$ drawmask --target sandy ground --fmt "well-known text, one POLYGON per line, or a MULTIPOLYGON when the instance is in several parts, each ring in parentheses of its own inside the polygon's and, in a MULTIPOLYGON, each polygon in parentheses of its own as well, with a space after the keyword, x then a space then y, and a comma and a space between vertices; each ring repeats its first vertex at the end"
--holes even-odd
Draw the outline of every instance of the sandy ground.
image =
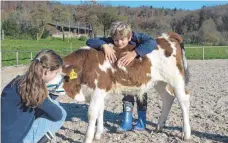
MULTIPOLYGON (((187 88, 191 90, 191 97, 190 116, 192 131, 192 140, 189 142, 196 143, 215 143, 219 142, 228 143, 228 60, 217 60, 195 61, 188 61, 190 68, 191 77, 187 88)), ((139 143, 181 143, 180 135, 182 124, 182 117, 180 108, 176 100, 173 105, 167 122, 167 126, 162 133, 158 133, 154 132, 155 126, 159 117, 161 109, 161 100, 154 90, 149 91, 148 109, 147 116, 147 130, 139 132, 130 131, 123 134, 117 134, 116 130, 120 124, 121 120, 122 102, 121 103, 122 96, 110 97, 106 104, 104 115, 104 124, 106 132, 105 132, 101 141, 94 141, 97 143, 128 143, 132 142, 139 143)), ((66 121, 63 126, 56 135, 56 139, 51 142, 56 143, 54 142, 62 143, 78 143, 83 142, 88 124, 87 116, 88 104, 76 103, 76 102, 67 97, 59 97, 58 100, 68 113, 66 121)), ((13 78, 18 74, 22 74, 25 70, 27 66, 22 66, 20 67, 12 67, 2 68, 2 83, 1 87, 3 87, 13 78)), ((134 108, 134 119, 137 119, 136 109, 136 105, 134 108)))

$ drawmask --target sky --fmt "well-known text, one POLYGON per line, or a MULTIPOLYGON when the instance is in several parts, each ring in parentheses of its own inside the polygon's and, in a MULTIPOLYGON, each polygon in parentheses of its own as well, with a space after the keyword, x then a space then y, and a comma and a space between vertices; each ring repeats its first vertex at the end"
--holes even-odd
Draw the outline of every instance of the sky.
MULTIPOLYGON (((202 8, 202 6, 214 6, 219 5, 228 4, 228 0, 220 1, 195 1, 197 0, 191 1, 170 1, 172 0, 167 1, 163 0, 159 1, 145 0, 140 1, 132 0, 134 1, 128 0, 129 1, 111 0, 112 1, 97 0, 97 3, 110 5, 115 6, 126 6, 135 7, 139 7, 143 5, 146 6, 151 6, 155 8, 168 8, 172 9, 174 8, 188 10, 196 10, 202 8)), ((75 5, 80 4, 83 2, 89 1, 87 0, 64 1, 54 0, 54 1, 58 1, 61 3, 66 4, 70 4, 75 5)))

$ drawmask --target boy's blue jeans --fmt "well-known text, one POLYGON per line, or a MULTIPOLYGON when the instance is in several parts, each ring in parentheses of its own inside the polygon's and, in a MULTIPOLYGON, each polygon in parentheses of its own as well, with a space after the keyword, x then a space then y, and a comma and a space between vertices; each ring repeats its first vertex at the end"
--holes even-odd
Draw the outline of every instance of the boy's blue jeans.
POLYGON ((33 122, 32 126, 29 131, 28 133, 23 140, 23 143, 36 143, 48 132, 49 132, 54 135, 60 129, 64 122, 66 118, 66 114, 67 116, 65 109, 62 108, 57 101, 53 100, 52 101, 60 107, 63 115, 61 120, 57 121, 52 121, 48 116, 44 114, 38 118, 33 122))

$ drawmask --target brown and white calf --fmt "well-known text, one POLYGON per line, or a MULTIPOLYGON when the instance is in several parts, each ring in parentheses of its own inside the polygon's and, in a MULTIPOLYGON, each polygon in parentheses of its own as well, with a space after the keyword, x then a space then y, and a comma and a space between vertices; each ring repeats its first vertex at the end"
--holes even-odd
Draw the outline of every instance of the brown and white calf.
MULTIPOLYGON (((189 120, 189 108, 190 102, 189 100, 190 96, 185 89, 185 85, 188 79, 187 64, 185 56, 182 37, 175 33, 167 33, 155 39, 158 44, 157 48, 150 53, 134 60, 126 67, 121 67, 116 63, 111 63, 105 59, 103 51, 98 51, 89 47, 82 48, 64 57, 64 62, 65 68, 63 68, 63 72, 66 76, 62 86, 64 89, 67 95, 76 100, 89 102, 88 117, 89 124, 86 135, 85 142, 90 143, 93 139, 95 134, 95 139, 100 139, 103 132, 103 117, 105 97, 113 93, 116 97, 120 94, 129 94, 138 95, 141 99, 144 92, 146 92, 152 88, 155 88, 158 93, 161 97, 163 102, 161 115, 158 122, 157 129, 160 130, 163 128, 172 104, 175 97, 177 97, 179 104, 181 108, 183 117, 184 139, 190 139, 191 131, 189 120), (97 128, 95 132, 95 125, 97 119, 97 128)), ((113 47, 115 49, 117 58, 121 57, 123 52, 134 50, 134 46, 129 45, 123 49, 120 49, 113 47)))

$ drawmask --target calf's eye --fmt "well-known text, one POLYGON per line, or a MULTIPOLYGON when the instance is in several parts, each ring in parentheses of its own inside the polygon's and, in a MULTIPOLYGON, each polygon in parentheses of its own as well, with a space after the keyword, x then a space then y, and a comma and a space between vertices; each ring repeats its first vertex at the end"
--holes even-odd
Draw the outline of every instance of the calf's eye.
POLYGON ((69 78, 70 80, 69 76, 64 76, 64 78, 65 82, 69 82, 69 78))

